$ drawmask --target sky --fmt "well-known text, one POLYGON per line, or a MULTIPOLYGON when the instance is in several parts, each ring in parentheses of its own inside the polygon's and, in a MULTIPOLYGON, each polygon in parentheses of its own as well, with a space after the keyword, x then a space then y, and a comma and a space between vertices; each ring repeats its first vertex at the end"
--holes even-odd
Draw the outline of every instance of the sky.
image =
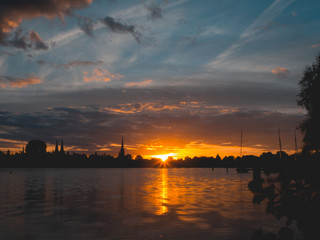
MULTIPOLYGON (((293 153, 295 129, 304 118, 306 113, 296 102, 296 96, 299 92, 298 83, 306 66, 312 63, 320 49, 320 2, 316 0, 157 0, 60 0, 19 0, 13 1, 5 0, 0 2, 0 150, 21 151, 30 139, 39 139, 48 143, 47 151, 52 151, 56 142, 63 139, 66 151, 74 152, 108 154, 117 156, 123 135, 126 153, 148 157, 167 154, 176 158, 197 156, 240 155, 240 135, 243 131, 243 153, 257 155, 269 151, 274 152, 279 149, 278 128, 280 129, 283 150, 293 153)), ((298 144, 301 149, 301 133, 297 131, 298 144)))

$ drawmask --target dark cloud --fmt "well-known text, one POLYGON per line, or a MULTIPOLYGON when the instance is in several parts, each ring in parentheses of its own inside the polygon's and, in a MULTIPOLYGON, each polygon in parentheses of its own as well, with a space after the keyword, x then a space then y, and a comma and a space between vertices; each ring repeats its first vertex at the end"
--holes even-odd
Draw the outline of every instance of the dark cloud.
POLYGON ((135 26, 132 25, 128 25, 124 23, 120 23, 119 21, 115 21, 115 19, 111 17, 107 16, 104 18, 99 20, 113 32, 118 33, 128 33, 132 35, 136 40, 139 44, 141 41, 142 34, 138 32, 135 30, 135 26))
POLYGON ((63 64, 58 64, 54 63, 44 60, 39 60, 36 62, 40 65, 48 65, 58 69, 61 68, 70 69, 70 67, 85 66, 95 66, 103 64, 103 61, 100 60, 95 62, 93 61, 85 61, 77 60, 71 61, 67 63, 63 64))
POLYGON ((97 89, 90 89, 74 91, 69 91, 65 89, 64 91, 55 93, 48 91, 44 93, 40 92, 30 95, 19 96, 19 100, 12 96, 12 93, 2 92, 0 96, 0 107, 13 106, 9 104, 14 104, 16 110, 23 111, 29 111, 40 110, 49 106, 65 106, 66 103, 73 106, 83 106, 88 104, 88 99, 90 100, 90 104, 99 105, 102 103, 108 103, 108 105, 120 104, 124 104, 137 101, 142 102, 155 102, 161 99, 169 104, 173 104, 177 102, 190 100, 194 101, 203 102, 211 106, 242 107, 265 109, 266 108, 271 109, 288 108, 293 109, 297 108, 296 101, 296 96, 298 92, 298 88, 288 88, 287 86, 281 87, 277 85, 248 82, 239 81, 236 86, 228 84, 218 84, 214 86, 200 86, 158 87, 130 88, 124 90, 121 88, 114 88, 110 87, 97 89), (11 99, 10 103, 6 100, 11 99), (5 102, 7 105, 1 104, 5 102))
POLYGON ((15 31, 7 35, 6 39, 2 42, 2 45, 26 50, 27 49, 43 50, 47 50, 49 48, 48 47, 43 41, 40 37, 39 34, 32 30, 28 32, 18 27, 15 31))
POLYGON ((23 33, 17 29, 23 20, 38 17, 45 17, 51 19, 58 17, 62 20, 65 15, 71 15, 73 10, 86 7, 90 4, 92 0, 40 0, 29 1, 25 0, 2 0, 0 3, 0 45, 15 47, 23 49, 31 48, 38 49, 47 49, 47 46, 42 41, 38 34, 33 31, 23 33), (25 42, 27 37, 32 43, 25 42))
MULTIPOLYGON (((130 106, 136 111, 132 113, 117 112, 101 107, 62 107, 50 108, 45 111, 30 113, 0 111, 0 138, 26 141, 33 138, 42 139, 52 144, 58 139, 63 138, 67 146, 75 146, 79 149, 86 149, 90 152, 95 152, 101 145, 112 149, 111 154, 116 155, 119 149, 112 148, 112 144, 120 142, 121 136, 125 136, 126 144, 132 146, 131 154, 137 154, 134 149, 139 144, 144 145, 148 144, 156 139, 160 139, 163 143, 169 144, 173 142, 183 148, 191 143, 201 141, 207 144, 222 145, 227 141, 234 146, 239 146, 239 136, 241 129, 244 133, 244 147, 262 148, 266 151, 272 151, 277 149, 277 128, 280 127, 282 135, 284 149, 293 150, 293 131, 304 115, 298 114, 287 114, 271 111, 240 109, 232 109, 228 111, 221 111, 224 109, 202 109, 192 108, 190 104, 184 107, 182 103, 178 104, 181 108, 167 108, 168 104, 164 102, 155 103, 156 108, 144 108, 145 104, 137 102, 130 106)), ((113 107, 121 109, 119 105, 113 107)))
POLYGON ((81 30, 91 37, 94 37, 93 33, 94 27, 94 22, 91 18, 85 17, 83 17, 79 16, 78 19, 78 24, 81 30))
POLYGON ((304 117, 304 113, 300 113, 295 104, 296 93, 295 89, 282 88, 264 84, 245 82, 238 82, 238 86, 224 85, 218 85, 214 87, 193 87, 129 88, 124 90, 112 88, 84 90, 78 91, 65 91, 52 94, 48 92, 35 94, 26 92, 17 98, 11 98, 14 102, 8 102, 6 97, 13 94, 4 92, 0 96, 0 109, 11 109, 10 112, 3 113, 0 117, 0 138, 26 141, 36 137, 54 144, 56 138, 65 140, 67 145, 94 152, 99 149, 98 145, 111 149, 110 154, 116 155, 120 149, 109 145, 119 142, 123 134, 126 144, 132 147, 131 154, 150 154, 143 144, 149 144, 157 139, 165 146, 176 144, 180 148, 197 145, 202 143, 216 145, 229 144, 235 146, 239 146, 240 130, 244 132, 244 147, 258 148, 264 151, 274 151, 278 148, 277 128, 281 128, 283 147, 286 151, 294 148, 294 129, 304 117), (134 150, 138 143, 142 145, 138 150, 134 150), (279 113, 274 109, 283 109, 279 113), (92 105, 88 106, 88 99, 92 105))
POLYGON ((43 42, 38 33, 34 32, 35 31, 30 31, 30 39, 32 43, 33 48, 37 50, 47 50, 48 48, 48 46, 43 42))
POLYGON ((160 6, 153 4, 148 5, 150 6, 146 5, 145 7, 149 12, 150 13, 150 17, 153 19, 158 19, 162 18, 162 10, 160 6))

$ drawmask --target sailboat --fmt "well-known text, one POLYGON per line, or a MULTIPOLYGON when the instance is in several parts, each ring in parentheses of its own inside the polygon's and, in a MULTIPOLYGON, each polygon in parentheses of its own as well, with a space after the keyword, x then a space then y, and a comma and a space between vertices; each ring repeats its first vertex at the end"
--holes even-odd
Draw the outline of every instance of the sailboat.
MULTIPOLYGON (((236 171, 239 173, 248 173, 248 169, 244 166, 238 166, 240 167, 236 168, 236 171)), ((242 153, 243 137, 243 133, 241 130, 240 138, 241 136, 240 143, 240 156, 242 159, 242 153)))
POLYGON ((281 157, 282 153, 282 147, 280 134, 280 130, 278 127, 278 131, 279 143, 279 149, 280 149, 279 153, 280 161, 281 159, 282 155, 281 157))
POLYGON ((298 148, 297 145, 296 130, 296 128, 295 131, 295 161, 297 161, 298 148))

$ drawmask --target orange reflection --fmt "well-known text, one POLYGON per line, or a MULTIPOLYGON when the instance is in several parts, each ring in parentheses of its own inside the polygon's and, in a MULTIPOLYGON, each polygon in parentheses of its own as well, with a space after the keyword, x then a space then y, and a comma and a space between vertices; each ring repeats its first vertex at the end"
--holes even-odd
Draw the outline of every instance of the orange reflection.
POLYGON ((164 215, 177 218, 181 221, 194 225, 202 229, 206 229, 210 228, 212 219, 211 214, 218 219, 222 218, 227 219, 240 219, 254 208, 242 209, 241 205, 251 204, 252 200, 252 196, 247 187, 247 182, 251 179, 249 175, 244 176, 240 180, 240 175, 236 173, 235 169, 230 170, 227 174, 225 169, 215 169, 214 173, 206 169, 202 170, 194 169, 181 169, 164 168, 160 169, 152 169, 152 177, 148 183, 144 186, 144 190, 147 194, 144 197, 144 209, 153 213, 158 216, 164 215))
POLYGON ((167 205, 168 199, 168 193, 167 176, 167 169, 161 169, 161 176, 162 180, 161 185, 160 192, 159 192, 161 204, 159 209, 157 209, 156 214, 158 215, 162 215, 167 213, 168 211, 167 205))

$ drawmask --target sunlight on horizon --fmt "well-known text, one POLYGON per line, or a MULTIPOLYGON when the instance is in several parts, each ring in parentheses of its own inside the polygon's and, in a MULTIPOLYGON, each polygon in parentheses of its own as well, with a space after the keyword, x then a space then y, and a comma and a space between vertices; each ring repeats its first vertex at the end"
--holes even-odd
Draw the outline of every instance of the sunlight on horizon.
POLYGON ((177 155, 173 153, 168 153, 170 154, 157 155, 153 155, 152 158, 161 159, 164 163, 169 157, 173 157, 177 155))

